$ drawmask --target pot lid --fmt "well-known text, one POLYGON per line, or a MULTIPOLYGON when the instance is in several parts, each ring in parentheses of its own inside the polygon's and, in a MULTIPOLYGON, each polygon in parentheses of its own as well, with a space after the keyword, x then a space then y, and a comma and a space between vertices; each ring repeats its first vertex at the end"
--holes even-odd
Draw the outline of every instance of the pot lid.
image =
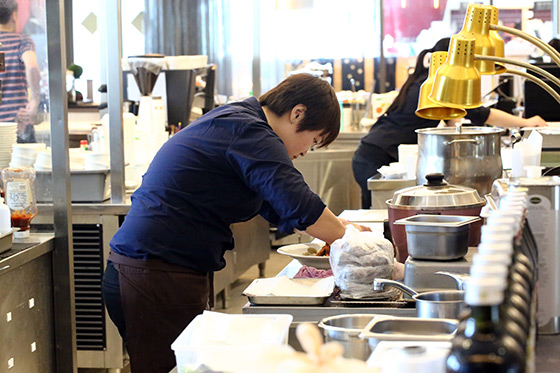
POLYGON ((444 176, 442 173, 426 174, 427 184, 402 189, 395 192, 392 200, 387 203, 393 206, 430 207, 464 207, 483 206, 486 202, 481 198, 476 189, 463 186, 451 185, 443 180, 444 176))
POLYGON ((418 129, 414 131, 419 134, 442 135, 476 135, 499 134, 505 131, 500 128, 484 127, 480 127, 462 126, 457 128, 449 127, 442 127, 428 128, 418 129))

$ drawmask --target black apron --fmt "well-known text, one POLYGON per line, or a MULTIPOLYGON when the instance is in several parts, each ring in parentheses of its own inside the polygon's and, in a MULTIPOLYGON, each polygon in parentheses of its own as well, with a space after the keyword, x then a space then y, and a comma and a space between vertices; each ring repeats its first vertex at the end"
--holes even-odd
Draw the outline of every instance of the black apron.
POLYGON ((213 299, 212 273, 201 273, 156 259, 144 260, 130 258, 110 252, 108 260, 112 262, 119 274, 120 294, 126 329, 126 346, 129 354, 132 373, 148 372, 153 373, 168 373, 176 364, 175 357, 171 344, 195 317, 211 307, 213 299))

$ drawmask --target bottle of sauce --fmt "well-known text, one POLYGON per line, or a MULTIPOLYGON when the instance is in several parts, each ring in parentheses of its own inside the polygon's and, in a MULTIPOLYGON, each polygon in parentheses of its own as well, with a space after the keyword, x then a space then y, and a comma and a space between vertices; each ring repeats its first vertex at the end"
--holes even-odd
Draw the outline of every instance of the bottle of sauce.
POLYGON ((25 238, 29 236, 30 221, 37 213, 37 209, 35 195, 35 169, 31 167, 24 167, 22 168, 7 168, 2 171, 1 175, 4 186, 5 196, 6 203, 10 209, 11 224, 13 228, 20 228, 14 235, 15 238, 25 238))
POLYGON ((465 295, 465 301, 471 310, 465 325, 463 337, 458 340, 454 339, 452 345, 450 353, 446 361, 446 372, 459 372, 463 373, 478 372, 505 372, 509 373, 524 372, 524 358, 511 349, 504 340, 505 332, 500 322, 499 313, 499 305, 503 302, 505 285, 503 279, 491 278, 471 278, 467 283, 465 295))

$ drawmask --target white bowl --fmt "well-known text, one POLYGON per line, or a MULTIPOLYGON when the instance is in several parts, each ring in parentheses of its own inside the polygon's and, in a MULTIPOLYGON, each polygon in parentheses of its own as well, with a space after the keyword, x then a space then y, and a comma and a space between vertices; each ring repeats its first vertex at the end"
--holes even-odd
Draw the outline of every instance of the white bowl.
POLYGON ((318 269, 329 269, 331 268, 329 260, 329 256, 324 256, 304 255, 308 250, 308 248, 313 248, 318 251, 325 245, 320 243, 303 243, 301 244, 295 244, 283 246, 277 249, 278 253, 289 256, 301 263, 300 264, 309 266, 314 267, 318 269))

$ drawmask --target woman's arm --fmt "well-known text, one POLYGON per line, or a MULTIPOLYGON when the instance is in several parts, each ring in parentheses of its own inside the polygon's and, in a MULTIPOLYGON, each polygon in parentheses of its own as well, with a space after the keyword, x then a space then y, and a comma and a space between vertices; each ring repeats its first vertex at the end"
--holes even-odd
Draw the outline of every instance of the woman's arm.
MULTIPOLYGON (((486 120, 485 124, 501 127, 507 128, 528 127, 543 127, 548 126, 546 122, 539 116, 534 116, 530 118, 524 118, 513 115, 498 109, 490 108, 490 112, 486 120)), ((452 127, 461 120, 459 119, 446 120, 446 126, 452 127)))
POLYGON ((498 109, 491 108, 486 124, 502 127, 508 128, 513 127, 543 127, 548 125, 540 116, 534 116, 530 118, 523 118, 515 116, 505 112, 498 109))

